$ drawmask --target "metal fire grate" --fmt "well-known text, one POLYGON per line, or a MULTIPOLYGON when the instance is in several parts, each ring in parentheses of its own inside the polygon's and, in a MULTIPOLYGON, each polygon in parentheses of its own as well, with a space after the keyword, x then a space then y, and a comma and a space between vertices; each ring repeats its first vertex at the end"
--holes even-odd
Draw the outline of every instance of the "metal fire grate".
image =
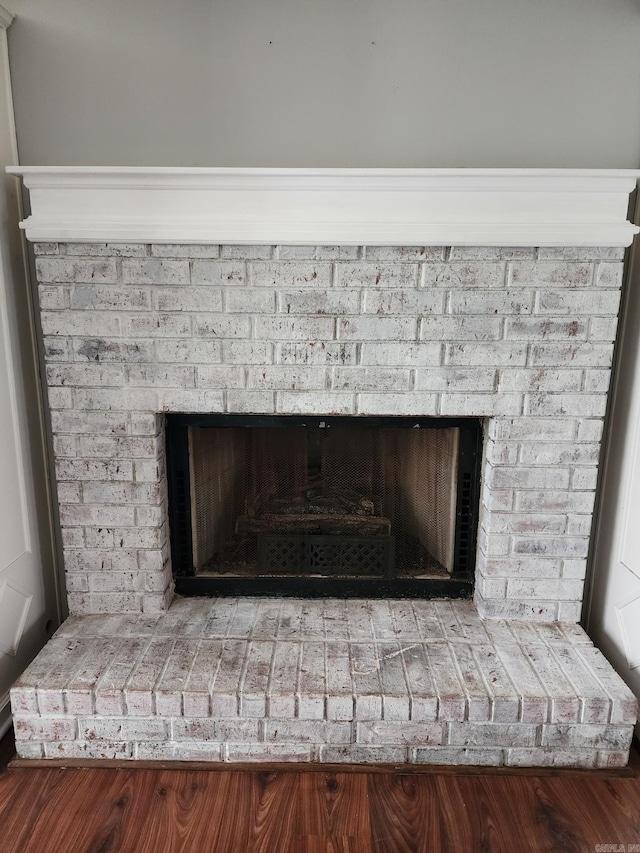
POLYGON ((393 573, 394 559, 394 536, 373 537, 318 535, 278 535, 258 534, 258 570, 260 574, 304 574, 327 576, 361 576, 388 577, 393 573))

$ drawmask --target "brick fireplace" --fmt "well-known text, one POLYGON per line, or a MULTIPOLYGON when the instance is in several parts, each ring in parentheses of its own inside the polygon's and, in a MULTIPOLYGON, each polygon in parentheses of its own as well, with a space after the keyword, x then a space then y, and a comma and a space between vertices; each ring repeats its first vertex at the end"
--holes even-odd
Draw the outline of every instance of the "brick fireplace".
POLYGON ((233 170, 220 170, 219 198, 202 197, 197 171, 21 170, 31 191, 34 214, 25 226, 34 246, 70 618, 19 682, 12 694, 19 754, 25 758, 84 757, 563 764, 588 766, 624 763, 636 710, 634 699, 575 623, 580 619, 603 428, 622 282, 624 248, 634 232, 623 213, 632 176, 554 173, 447 175, 423 187, 424 172, 379 191, 374 174, 333 201, 339 222, 329 227, 324 210, 337 177, 312 175, 308 203, 288 186, 229 186, 233 170), (175 599, 171 565, 166 474, 165 415, 176 414, 480 418, 484 431, 474 603, 175 599), (268 198, 273 209, 288 221, 269 226, 268 198), (162 187, 174 193, 157 213, 162 187))
POLYGON ((57 244, 35 245, 70 611, 76 613, 163 611, 172 599, 164 457, 164 412, 333 415, 472 416, 486 419, 486 445, 475 601, 482 616, 570 621, 579 620, 600 445, 622 277, 622 249, 479 249, 428 247, 277 247, 57 244))

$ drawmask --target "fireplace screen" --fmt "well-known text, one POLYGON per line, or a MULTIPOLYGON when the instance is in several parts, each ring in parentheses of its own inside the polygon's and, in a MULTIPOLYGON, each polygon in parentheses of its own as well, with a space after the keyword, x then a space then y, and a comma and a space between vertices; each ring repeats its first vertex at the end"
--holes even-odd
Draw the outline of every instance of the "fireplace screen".
POLYGON ((340 418, 315 419, 223 416, 167 416, 172 553, 178 591, 205 594, 267 593, 370 594, 373 586, 382 594, 423 594, 428 581, 433 592, 452 579, 462 583, 459 595, 470 589, 475 540, 480 432, 478 421, 466 420, 340 418))

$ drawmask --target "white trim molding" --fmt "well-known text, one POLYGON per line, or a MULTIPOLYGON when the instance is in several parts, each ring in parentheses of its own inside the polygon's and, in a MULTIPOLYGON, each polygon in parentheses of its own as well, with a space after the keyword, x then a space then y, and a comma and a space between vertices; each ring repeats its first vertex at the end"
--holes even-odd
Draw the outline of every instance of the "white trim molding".
POLYGON ((0 5, 0 28, 6 30, 11 24, 15 16, 14 14, 4 7, 5 6, 0 5))
POLYGON ((9 173, 21 176, 30 193, 32 214, 21 225, 31 241, 198 243, 368 245, 628 246, 639 229, 626 220, 630 193, 635 189, 640 170, 491 169, 296 169, 69 167, 9 167, 9 173))

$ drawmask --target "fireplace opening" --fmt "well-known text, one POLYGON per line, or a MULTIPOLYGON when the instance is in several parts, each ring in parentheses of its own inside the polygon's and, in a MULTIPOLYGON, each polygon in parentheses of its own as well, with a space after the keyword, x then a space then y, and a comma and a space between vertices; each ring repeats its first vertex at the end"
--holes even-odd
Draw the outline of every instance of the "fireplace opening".
POLYGON ((466 597, 472 594, 479 495, 481 432, 479 419, 260 416, 212 415, 166 415, 166 425, 171 546, 176 592, 188 595, 285 595, 466 597))

